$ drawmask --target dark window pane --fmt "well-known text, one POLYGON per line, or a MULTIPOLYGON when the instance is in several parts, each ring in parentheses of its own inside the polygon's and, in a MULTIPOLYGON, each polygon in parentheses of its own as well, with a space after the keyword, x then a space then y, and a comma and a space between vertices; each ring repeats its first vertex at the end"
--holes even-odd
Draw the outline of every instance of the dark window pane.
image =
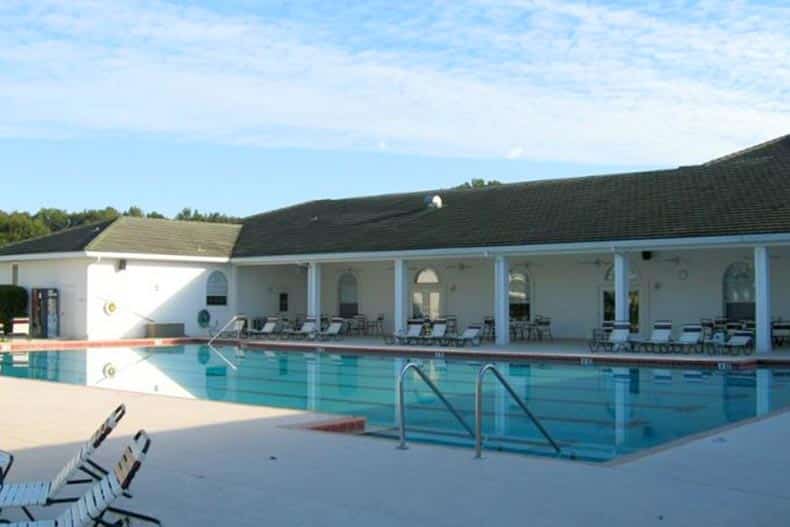
POLYGON ((227 305, 227 297, 225 296, 207 296, 207 305, 223 305, 221 306, 227 305))

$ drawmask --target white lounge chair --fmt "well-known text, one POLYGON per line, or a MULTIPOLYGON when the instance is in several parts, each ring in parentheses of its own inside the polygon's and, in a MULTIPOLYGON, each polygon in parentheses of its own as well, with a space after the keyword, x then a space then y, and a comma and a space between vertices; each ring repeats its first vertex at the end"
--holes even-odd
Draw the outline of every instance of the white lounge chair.
POLYGON ((464 333, 459 336, 450 336, 446 337, 448 344, 454 344, 461 347, 465 346, 467 343, 471 345, 481 345, 483 326, 475 324, 476 325, 470 325, 465 329, 464 333))
POLYGON ((329 340, 331 339, 338 340, 342 339, 342 333, 344 322, 341 318, 340 320, 333 320, 329 325, 326 330, 317 333, 318 340, 329 340))
POLYGON ((274 337, 277 333, 279 325, 279 318, 273 317, 267 317, 266 321, 260 330, 253 329, 249 329, 247 333, 251 336, 262 337, 274 337))
POLYGON ((55 496, 68 484, 92 483, 107 475, 107 471, 91 459, 94 452, 114 429, 125 414, 126 410, 124 405, 119 405, 102 424, 85 444, 83 444, 78 453, 67 462, 56 476, 50 481, 10 483, 4 482, 0 487, 0 509, 11 508, 21 508, 29 518, 33 519, 28 506, 42 506, 60 502, 55 496), (90 479, 73 480, 69 479, 79 471, 89 475, 90 479))
POLYGON ((719 346, 717 351, 735 354, 739 354, 743 352, 750 355, 753 351, 753 334, 749 331, 744 330, 734 331, 734 334, 725 342, 719 346))
POLYGON ((128 525, 122 521, 112 522, 103 519, 108 512, 122 517, 134 518, 158 525, 162 525, 157 519, 117 508, 112 507, 113 502, 127 493, 128 488, 141 466, 150 447, 150 439, 144 431, 140 430, 134 437, 133 441, 127 446, 114 469, 106 474, 87 491, 82 497, 68 500, 72 504, 67 508, 54 520, 33 520, 24 522, 6 523, 7 527, 85 527, 99 525, 109 527, 128 525))
POLYGON ((317 332, 316 328, 316 324, 315 320, 311 319, 307 319, 302 325, 300 329, 295 331, 289 331, 284 333, 288 338, 301 339, 311 339, 315 338, 317 332))
POLYGON ((599 347, 605 351, 617 352, 618 351, 626 351, 631 349, 630 334, 630 323, 622 321, 615 321, 611 332, 608 339, 599 343, 599 347))
POLYGON ((429 336, 422 337, 421 342, 428 344, 442 344, 447 342, 447 321, 436 321, 433 325, 429 336))
POLYGON ((393 334, 392 339, 388 341, 389 343, 404 344, 414 343, 420 340, 422 336, 424 324, 422 320, 418 320, 409 320, 406 331, 404 332, 400 331, 393 334))
POLYGON ((683 326, 682 331, 678 339, 678 340, 671 342, 671 347, 682 352, 687 352, 702 351, 703 347, 704 332, 704 328, 702 325, 694 324, 688 324, 683 326))
POLYGON ((236 318, 233 322, 228 328, 211 335, 212 338, 221 339, 223 338, 240 340, 245 329, 246 319, 240 318, 236 318))
POLYGON ((642 349, 648 351, 656 351, 667 350, 669 345, 670 345, 672 333, 672 321, 658 321, 654 323, 651 335, 648 339, 633 340, 632 345, 634 349, 642 349))

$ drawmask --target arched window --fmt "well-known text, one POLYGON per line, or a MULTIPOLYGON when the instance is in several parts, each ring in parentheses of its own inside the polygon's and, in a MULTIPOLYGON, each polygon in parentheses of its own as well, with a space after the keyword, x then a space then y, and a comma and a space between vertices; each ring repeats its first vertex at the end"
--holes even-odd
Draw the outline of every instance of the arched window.
POLYGON ((726 269, 723 279, 723 291, 724 313, 727 319, 736 321, 741 320, 753 320, 755 315, 755 300, 754 273, 752 265, 746 262, 737 262, 732 264, 726 269))
POLYGON ((206 291, 206 305, 212 305, 223 306, 227 305, 228 289, 228 282, 224 273, 220 271, 214 271, 208 276, 206 291))
POLYGON ((530 288, 528 276, 525 273, 515 272, 510 274, 509 279, 509 311, 511 320, 530 320, 530 288))
POLYGON ((430 268, 425 268, 417 273, 412 296, 413 300, 413 316, 416 318, 426 317, 432 319, 436 319, 440 317, 441 313, 441 292, 439 276, 436 271, 430 268))
POLYGON ((349 318, 359 314, 358 303, 358 284, 356 276, 350 272, 346 272, 340 276, 338 283, 339 315, 345 318, 349 318))

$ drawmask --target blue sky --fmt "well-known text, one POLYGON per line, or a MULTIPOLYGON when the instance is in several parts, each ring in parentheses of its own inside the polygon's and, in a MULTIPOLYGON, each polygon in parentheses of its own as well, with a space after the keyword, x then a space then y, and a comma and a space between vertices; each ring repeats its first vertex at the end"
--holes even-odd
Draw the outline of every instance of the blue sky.
POLYGON ((244 215, 305 200, 452 186, 474 177, 512 181, 603 173, 699 162, 790 131, 790 9, 786 2, 578 2, 562 0, 322 1, 3 0, 0 13, 0 208, 31 210, 47 205, 71 209, 135 205, 173 215, 184 206, 244 215))

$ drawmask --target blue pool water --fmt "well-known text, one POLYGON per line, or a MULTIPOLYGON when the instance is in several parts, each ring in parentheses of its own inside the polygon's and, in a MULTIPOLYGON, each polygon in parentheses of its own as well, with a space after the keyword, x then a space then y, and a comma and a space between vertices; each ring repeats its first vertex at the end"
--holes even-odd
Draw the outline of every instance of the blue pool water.
MULTIPOLYGON (((0 375, 211 400, 311 410, 326 413, 366 417, 370 434, 396 438, 396 376, 407 359, 346 353, 245 350, 227 346, 216 351, 198 344, 163 348, 119 348, 21 354, 0 354, 0 375)), ((695 370, 643 367, 577 366, 511 361, 496 364, 566 454, 582 459, 604 461, 762 414, 790 405, 790 369, 763 369, 744 371, 695 370)), ((486 448, 537 454, 553 454, 542 435, 491 377, 485 383, 484 424, 486 448)), ((410 373, 406 379, 407 429, 409 440, 471 446, 473 441, 422 380, 410 373)), ((485 362, 465 359, 415 359, 470 425, 474 427, 474 394, 476 374, 485 362)))

